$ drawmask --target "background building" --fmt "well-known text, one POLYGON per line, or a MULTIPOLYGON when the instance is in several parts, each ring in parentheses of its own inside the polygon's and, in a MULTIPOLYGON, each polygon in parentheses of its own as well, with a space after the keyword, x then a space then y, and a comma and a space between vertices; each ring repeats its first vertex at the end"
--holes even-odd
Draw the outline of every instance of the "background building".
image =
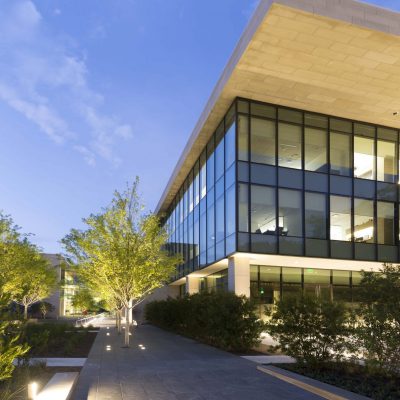
POLYGON ((225 289, 256 298, 263 304, 271 304, 275 299, 301 291, 348 301, 356 301, 361 269, 378 270, 384 262, 399 262, 399 159, 400 61, 400 14, 351 0, 320 1, 316 0, 263 0, 257 9, 220 78, 178 162, 157 207, 157 212, 162 215, 169 234, 168 250, 183 255, 184 263, 178 267, 169 291, 173 294, 203 290, 225 289))

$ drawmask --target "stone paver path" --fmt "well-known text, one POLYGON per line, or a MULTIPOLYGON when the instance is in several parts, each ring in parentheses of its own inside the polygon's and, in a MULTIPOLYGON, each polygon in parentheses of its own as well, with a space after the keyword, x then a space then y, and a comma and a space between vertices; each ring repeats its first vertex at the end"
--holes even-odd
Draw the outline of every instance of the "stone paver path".
POLYGON ((131 348, 127 349, 121 347, 123 338, 118 335, 110 320, 110 328, 102 327, 93 346, 86 363, 81 373, 72 400, 79 400, 224 400, 251 400, 255 399, 282 400, 290 399, 303 400, 322 400, 317 396, 257 370, 257 364, 237 356, 162 330, 149 325, 142 325, 135 329, 132 338, 131 348), (142 350, 139 345, 145 346, 142 350))

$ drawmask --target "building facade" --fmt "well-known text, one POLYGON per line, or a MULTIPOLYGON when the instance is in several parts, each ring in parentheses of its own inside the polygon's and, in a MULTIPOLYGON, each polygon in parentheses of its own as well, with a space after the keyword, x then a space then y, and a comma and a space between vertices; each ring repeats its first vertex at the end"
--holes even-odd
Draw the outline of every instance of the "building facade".
POLYGON ((169 234, 168 251, 182 255, 182 260, 171 283, 171 290, 193 294, 201 290, 230 290, 256 299, 262 304, 270 304, 289 293, 306 292, 350 302, 356 300, 361 270, 378 270, 384 262, 399 263, 399 155, 400 101, 397 95, 400 83, 400 14, 354 1, 287 0, 265 1, 260 3, 211 96, 178 163, 157 207, 169 234))

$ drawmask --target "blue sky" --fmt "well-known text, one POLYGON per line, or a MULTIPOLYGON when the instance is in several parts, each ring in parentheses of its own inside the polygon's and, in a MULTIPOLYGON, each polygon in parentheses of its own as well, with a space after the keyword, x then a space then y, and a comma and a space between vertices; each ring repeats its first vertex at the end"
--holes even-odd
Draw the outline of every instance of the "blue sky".
MULTIPOLYGON (((24 231, 34 233, 33 240, 47 252, 61 251, 58 241, 73 227, 81 227, 81 219, 108 204, 115 189, 121 189, 137 175, 141 178, 140 190, 148 209, 154 209, 179 156, 217 80, 258 2, 254 0, 83 0, 0 0, 0 110, 1 132, 0 161, 0 209, 11 215, 24 231)), ((368 2, 400 10, 399 1, 372 1, 368 2)))

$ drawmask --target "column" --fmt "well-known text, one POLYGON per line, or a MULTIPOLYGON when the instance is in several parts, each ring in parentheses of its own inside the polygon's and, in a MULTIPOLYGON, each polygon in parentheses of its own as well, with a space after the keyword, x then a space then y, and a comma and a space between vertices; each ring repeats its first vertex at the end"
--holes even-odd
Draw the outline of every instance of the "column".
POLYGON ((233 256, 228 259, 228 289, 238 295, 245 295, 246 297, 250 297, 250 262, 248 258, 243 257, 233 256))
POLYGON ((188 275, 186 277, 186 293, 190 295, 193 294, 198 293, 199 291, 199 279, 201 278, 197 277, 188 275))

